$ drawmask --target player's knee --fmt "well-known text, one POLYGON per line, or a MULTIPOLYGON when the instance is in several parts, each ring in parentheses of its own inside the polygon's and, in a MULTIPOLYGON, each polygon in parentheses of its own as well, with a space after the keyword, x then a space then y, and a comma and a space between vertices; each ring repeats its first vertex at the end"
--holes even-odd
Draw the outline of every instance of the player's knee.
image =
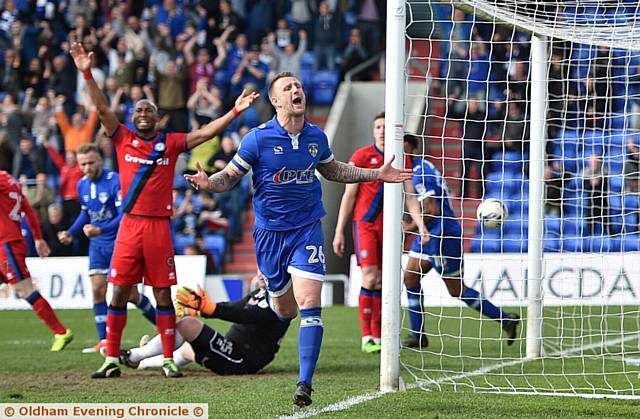
POLYGON ((114 306, 121 307, 126 307, 129 297, 131 286, 119 286, 115 285, 114 288, 112 297, 110 305, 114 306))
POLYGON ((156 298, 157 305, 167 306, 172 305, 171 293, 171 289, 168 287, 164 288, 155 288, 153 289, 155 300, 156 298))
POLYGON ((191 342, 197 338, 201 332, 203 328, 203 323, 199 319, 192 317, 185 317, 176 324, 177 331, 183 336, 185 340, 191 342))
POLYGON ((297 307, 293 306, 279 307, 275 306, 276 311, 276 315, 281 319, 284 320, 288 320, 293 319, 298 316, 298 312, 297 307))
POLYGON ((19 298, 24 299, 30 295, 35 289, 32 282, 30 278, 26 278, 18 282, 13 286, 19 298))
POLYGON ((404 276, 404 284, 406 288, 413 288, 417 287, 420 283, 421 276, 417 273, 408 271, 405 271, 404 276))

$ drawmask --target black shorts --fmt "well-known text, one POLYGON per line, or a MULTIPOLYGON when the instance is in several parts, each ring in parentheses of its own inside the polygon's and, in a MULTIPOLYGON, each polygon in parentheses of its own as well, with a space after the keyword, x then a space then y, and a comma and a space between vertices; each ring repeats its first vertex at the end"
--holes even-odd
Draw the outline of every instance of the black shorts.
POLYGON ((254 374, 260 369, 240 351, 236 344, 205 324, 203 329, 196 339, 190 343, 194 351, 196 362, 208 369, 217 374, 224 375, 254 374))

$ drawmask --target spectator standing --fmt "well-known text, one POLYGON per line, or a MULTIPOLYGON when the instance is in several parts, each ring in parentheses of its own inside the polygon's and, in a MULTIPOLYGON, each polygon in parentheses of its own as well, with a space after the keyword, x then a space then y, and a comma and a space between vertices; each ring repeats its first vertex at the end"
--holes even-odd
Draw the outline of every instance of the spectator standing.
POLYGON ((633 139, 634 138, 629 138, 627 144, 627 153, 624 165, 624 193, 637 194, 640 192, 640 149, 633 139))
POLYGON ((74 113, 70 123, 64 111, 63 106, 66 100, 65 96, 59 96, 56 98, 57 104, 55 114, 61 132, 64 138, 64 145, 65 151, 77 151, 81 145, 91 142, 93 137, 97 122, 97 113, 94 106, 91 107, 87 121, 84 123, 82 115, 78 112, 74 113))
POLYGON ((284 49, 284 51, 280 50, 275 44, 275 34, 269 34, 270 48, 272 53, 278 61, 278 72, 289 72, 295 74, 300 74, 301 63, 302 57, 307 47, 307 35, 305 31, 301 30, 299 33, 299 38, 300 40, 297 51, 292 43, 288 44, 284 49))
POLYGON ((26 179, 31 182, 36 179, 37 174, 44 173, 45 167, 45 156, 41 148, 35 145, 29 134, 25 130, 20 138, 18 150, 14 153, 13 166, 13 177, 17 179, 26 179))
POLYGON ((171 60, 167 64, 165 73, 155 67, 155 77, 157 81, 158 101, 159 112, 163 117, 168 116, 170 130, 180 132, 187 130, 187 122, 185 109, 186 103, 184 90, 184 84, 187 79, 187 69, 180 58, 176 61, 171 60))
POLYGON ((330 12, 328 1, 322 1, 319 6, 319 15, 315 18, 314 33, 314 53, 315 57, 314 66, 314 71, 323 70, 328 70, 333 71, 335 68, 335 59, 336 51, 340 43, 340 35, 342 32, 339 17, 330 12))
POLYGON ((609 209, 608 197, 609 187, 608 170, 604 166, 601 158, 595 154, 590 156, 588 166, 583 172, 584 189, 588 197, 589 201, 587 209, 587 233, 594 235, 599 233, 609 235, 608 221, 609 209), (600 224, 601 230, 597 229, 600 224))
MULTIPOLYGON (((345 75, 352 69, 362 63, 367 59, 367 51, 363 45, 360 30, 357 28, 352 28, 350 32, 349 43, 345 48, 342 55, 341 74, 341 79, 344 79, 345 75)), ((353 76, 351 80, 356 81, 361 81, 370 79, 367 69, 353 76)))
POLYGON ((70 225, 78 215, 80 211, 80 204, 77 189, 77 183, 84 175, 77 162, 76 152, 72 151, 66 151, 64 158, 54 146, 45 142, 45 147, 49 156, 60 173, 60 186, 59 193, 62 200, 62 208, 66 223, 70 225))
POLYGON ((187 103, 187 107, 190 114, 190 124, 192 129, 196 129, 207 124, 222 114, 222 102, 219 90, 214 87, 209 90, 207 88, 207 79, 200 79, 197 84, 195 92, 192 94, 187 103))
POLYGON ((51 250, 50 256, 74 256, 73 246, 70 244, 62 244, 58 239, 58 233, 62 231, 66 231, 70 225, 65 220, 63 209, 61 205, 56 203, 51 203, 47 209, 47 217, 42 224, 42 232, 44 240, 46 241, 51 250))
POLYGON ((448 113, 446 117, 460 118, 462 123, 463 151, 462 158, 461 177, 462 183, 461 188, 463 197, 477 197, 482 196, 482 192, 478 183, 471 180, 480 179, 480 186, 483 182, 484 140, 486 135, 487 125, 486 111, 481 110, 479 100, 474 97, 469 97, 467 103, 467 109, 463 112, 456 112, 456 106, 452 106, 453 98, 449 99, 448 113))
MULTIPOLYGON (((313 35, 313 18, 316 10, 315 5, 315 1, 307 0, 291 0, 290 18, 292 33, 296 33, 300 34, 300 31, 305 31, 308 35, 313 35)), ((313 47, 313 39, 308 39, 309 46, 313 47)), ((293 39, 293 42, 300 42, 300 38, 296 39, 293 39)))
POLYGON ((358 16, 357 26, 364 40, 364 44, 365 50, 369 53, 368 57, 373 56, 382 49, 382 34, 385 29, 386 15, 386 1, 382 0, 357 0, 356 5, 358 16))

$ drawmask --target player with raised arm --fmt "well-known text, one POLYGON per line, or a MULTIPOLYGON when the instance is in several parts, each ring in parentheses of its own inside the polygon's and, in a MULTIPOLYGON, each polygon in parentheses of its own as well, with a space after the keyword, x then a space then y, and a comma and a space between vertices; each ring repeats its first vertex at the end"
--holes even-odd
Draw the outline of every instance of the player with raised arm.
MULTIPOLYGON (((73 224, 68 231, 62 231, 58 233, 58 238, 62 244, 68 244, 72 242, 73 238, 83 234, 89 238, 89 275, 91 279, 92 287, 94 318, 99 340, 97 345, 83 349, 83 353, 90 353, 99 352, 101 348, 106 348, 106 319, 108 307, 106 303, 107 275, 121 218, 120 206, 121 202, 120 189, 120 181, 118 173, 103 169, 99 150, 95 144, 82 144, 77 153, 78 164, 84 175, 77 184, 77 191, 81 201, 81 211, 73 224)), ((139 294, 137 287, 132 287, 132 291, 128 301, 136 305, 150 322, 155 325, 155 309, 149 299, 143 294, 139 294)))
POLYGON ((316 168, 327 180, 345 183, 377 181, 398 183, 411 178, 411 170, 392 168, 392 158, 379 169, 363 169, 335 160, 325 133, 317 127, 305 121, 306 98, 300 82, 292 73, 284 72, 275 76, 269 87, 270 100, 276 111, 276 117, 250 131, 242 140, 237 154, 225 169, 209 177, 198 164, 199 172, 194 175, 184 175, 194 187, 217 192, 227 191, 252 169, 255 192, 253 202, 255 214, 254 235, 258 267, 265 277, 269 293, 277 314, 284 319, 294 319, 300 308, 299 353, 300 371, 293 403, 301 407, 311 404, 312 378, 319 355, 323 334, 320 299, 325 270, 324 243, 320 219, 325 215, 320 181, 315 175, 316 168))
MULTIPOLYGON (((217 303, 209 298, 202 290, 196 291, 183 287, 177 291, 176 309, 178 317, 183 317, 177 323, 175 361, 180 367, 194 361, 217 374, 228 375, 255 374, 271 362, 279 350, 281 341, 289 327, 290 321, 280 319, 269 304, 262 274, 256 276, 258 288, 236 301, 217 303), (206 318, 215 318, 233 323, 226 335, 221 334, 193 316, 199 316, 206 318)), ((162 365, 162 350, 158 335, 142 347, 121 351, 121 361, 132 368, 152 368, 162 365)))
MULTIPOLYGON (((516 337, 519 316, 504 312, 488 300, 481 297, 478 291, 465 285, 463 279, 462 229, 460 223, 455 217, 444 177, 429 161, 421 157, 415 157, 413 164, 413 185, 417 199, 421 206, 425 226, 429 232, 429 241, 415 240, 409 253, 409 259, 404 275, 404 283, 407 290, 411 334, 403 343, 404 347, 423 348, 428 347, 428 340, 424 328, 423 309, 424 305, 422 290, 420 283, 421 278, 433 268, 440 274, 451 296, 461 299, 467 306, 500 323, 506 334, 508 345, 512 345, 516 337)), ((409 154, 415 155, 417 144, 415 137, 407 135, 405 141, 409 154)))
POLYGON ((170 286, 177 284, 169 220, 173 212, 172 189, 176 160, 179 154, 195 147, 219 134, 231 123, 234 118, 251 105, 258 95, 242 93, 235 103, 233 110, 199 129, 187 134, 158 132, 157 124, 159 117, 157 106, 145 98, 135 104, 132 119, 135 126, 135 133, 120 123, 109 105, 106 97, 93 79, 90 69, 94 53, 87 53, 82 45, 76 42, 71 45, 71 54, 78 70, 83 74, 90 97, 95 106, 105 131, 112 139, 117 154, 122 196, 122 219, 116 240, 108 281, 114 284, 114 292, 107 313, 107 356, 104 363, 91 377, 96 378, 118 377, 121 373, 118 363, 121 337, 127 318, 127 304, 132 288, 144 278, 144 283, 152 287, 157 304, 156 319, 158 333, 162 336, 164 360, 162 369, 166 377, 179 377, 183 375, 172 359, 175 337, 175 313, 172 302, 170 286))
MULTIPOLYGON (((362 335, 361 350, 367 353, 377 353, 381 351, 381 306, 382 270, 383 195, 384 191, 382 181, 347 184, 341 201, 333 242, 334 253, 340 257, 344 257, 345 245, 345 236, 344 231, 350 217, 353 212, 353 226, 352 231, 356 257, 362 272, 362 284, 359 295, 359 315, 362 335)), ((383 165, 384 159, 385 127, 385 115, 384 111, 373 118, 373 135, 374 143, 356 150, 349 160, 349 164, 360 168, 378 169, 383 165)), ((408 157, 404 167, 411 167, 411 162, 408 157)), ((406 181, 409 187, 412 182, 406 181)))
POLYGON ((0 283, 7 283, 14 287, 19 297, 25 299, 32 307, 35 312, 54 333, 54 338, 51 351, 62 351, 73 339, 73 333, 62 325, 47 300, 35 289, 25 262, 27 249, 22 235, 21 224, 21 216, 25 215, 35 241, 36 251, 40 257, 47 257, 50 253, 49 247, 43 238, 37 214, 22 193, 20 184, 7 172, 0 170, 0 283))

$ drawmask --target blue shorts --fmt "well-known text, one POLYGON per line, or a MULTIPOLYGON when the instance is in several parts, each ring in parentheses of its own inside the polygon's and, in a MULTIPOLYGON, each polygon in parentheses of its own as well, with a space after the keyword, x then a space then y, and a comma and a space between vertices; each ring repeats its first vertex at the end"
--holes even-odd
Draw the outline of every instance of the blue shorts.
POLYGON ((254 232, 255 247, 258 266, 265 278, 268 290, 274 297, 278 297, 286 293, 291 285, 291 275, 322 281, 326 270, 325 264, 323 230, 320 220, 313 223, 293 230, 281 231, 268 230, 256 228, 254 232))
POLYGON ((461 238, 457 236, 447 236, 443 237, 439 236, 432 236, 427 244, 420 243, 419 237, 416 237, 409 252, 409 256, 418 259, 430 261, 433 268, 443 277, 457 277, 462 274, 463 266, 463 243, 461 238))
POLYGON ((107 275, 109 270, 111 260, 114 248, 114 244, 109 245, 97 244, 91 243, 89 247, 89 275, 107 275))

